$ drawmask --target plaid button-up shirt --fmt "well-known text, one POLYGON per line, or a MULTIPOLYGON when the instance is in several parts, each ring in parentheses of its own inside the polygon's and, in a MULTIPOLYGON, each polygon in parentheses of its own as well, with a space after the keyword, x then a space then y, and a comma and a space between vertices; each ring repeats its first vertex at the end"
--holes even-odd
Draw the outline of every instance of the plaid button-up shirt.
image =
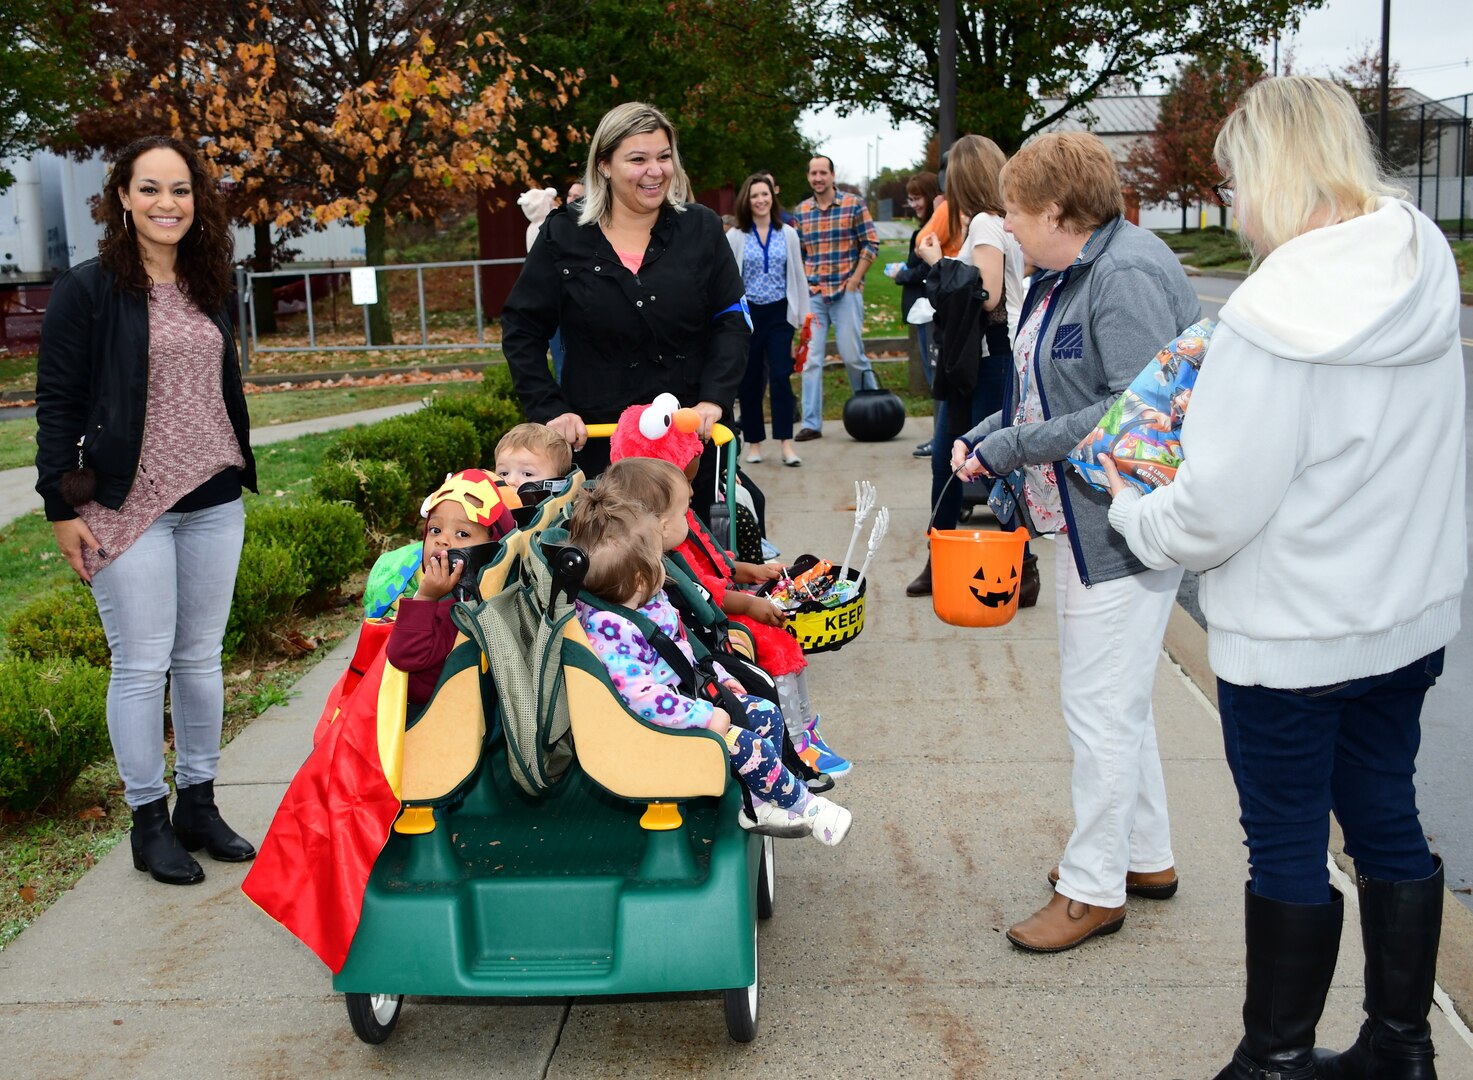
POLYGON ((861 256, 867 254, 872 261, 878 254, 877 232, 864 201, 857 195, 840 190, 827 210, 820 208, 815 198, 810 197, 799 204, 794 212, 795 224, 803 244, 806 274, 810 289, 831 299, 842 290, 844 282, 856 269, 861 256))

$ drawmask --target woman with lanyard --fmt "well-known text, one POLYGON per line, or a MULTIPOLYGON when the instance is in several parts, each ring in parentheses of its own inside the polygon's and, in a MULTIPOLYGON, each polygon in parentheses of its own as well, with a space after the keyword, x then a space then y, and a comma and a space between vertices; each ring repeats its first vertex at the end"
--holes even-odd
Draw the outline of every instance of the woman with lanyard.
MULTIPOLYGON (((616 422, 623 409, 669 392, 700 415, 703 439, 717 421, 728 420, 746 362, 750 335, 743 299, 743 283, 726 244, 720 219, 708 208, 688 202, 689 182, 678 158, 674 129, 666 117, 651 105, 635 102, 615 107, 601 119, 590 145, 583 201, 551 211, 503 310, 503 349, 518 395, 530 420, 546 424, 569 440, 585 473, 597 476, 608 464, 607 440, 588 441, 587 423, 616 422), (566 355, 560 385, 548 367, 547 342, 560 325, 566 355)), ((694 482, 697 512, 707 517, 717 474, 717 454, 708 447, 694 482)))
POLYGON ((752 319, 752 338, 740 394, 742 435, 748 446, 747 463, 762 462, 761 445, 765 439, 763 412, 764 387, 770 383, 773 435, 780 441, 783 465, 798 466, 802 463, 791 442, 796 404, 790 382, 793 366, 793 339, 809 310, 809 297, 798 234, 793 227, 781 223, 781 206, 767 174, 757 173, 746 178, 736 198, 736 225, 726 236, 742 276, 752 319))
POLYGON ((174 138, 148 137, 127 145, 114 163, 101 200, 104 230, 98 258, 81 263, 57 280, 43 324, 37 372, 37 486, 63 555, 93 592, 112 656, 106 715, 112 747, 132 817, 131 843, 135 867, 168 884, 194 884, 206 876, 189 852, 204 847, 216 861, 253 859, 256 850, 222 821, 212 795, 223 719, 222 647, 244 533, 242 487, 256 487, 247 413, 232 328, 225 311, 233 280, 231 235, 221 200, 191 147, 174 138), (164 702, 167 677, 174 737, 176 805, 170 821, 164 772, 164 702))
POLYGON ((1063 534, 1054 546, 1062 711, 1074 753, 1071 790, 1075 824, 1061 861, 1048 876, 1056 891, 1047 905, 1006 932, 1013 944, 1028 951, 1058 952, 1122 927, 1127 895, 1166 899, 1177 887, 1162 773, 1151 710, 1151 693, 1161 645, 1182 569, 1149 570, 1109 526, 1109 498, 1063 468, 1063 459, 1091 430, 1155 352, 1200 316, 1199 303, 1177 257, 1154 235, 1126 222, 1117 169, 1105 145, 1092 133, 1048 133, 1021 149, 1002 169, 1006 227, 1020 244, 1025 260, 1038 268, 1023 304, 1003 407, 954 443, 952 464, 961 478, 1011 476, 1032 533, 1063 534))

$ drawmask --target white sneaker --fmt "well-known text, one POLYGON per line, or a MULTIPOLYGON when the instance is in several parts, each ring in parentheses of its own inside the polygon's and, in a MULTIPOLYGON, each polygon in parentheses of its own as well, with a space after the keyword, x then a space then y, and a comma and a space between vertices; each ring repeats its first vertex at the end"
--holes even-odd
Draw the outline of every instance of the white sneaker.
POLYGON ((745 457, 746 463, 761 463, 764 458, 758 444, 749 444, 749 448, 745 457))
POLYGON ((795 838, 809 835, 814 825, 807 815, 797 813, 754 797, 753 802, 756 818, 749 816, 744 805, 738 820, 740 827, 747 831, 779 838, 795 838))
POLYGON ((813 796, 804 816, 810 821, 813 837, 827 846, 836 846, 843 841, 852 823, 852 815, 849 810, 820 796, 813 796))

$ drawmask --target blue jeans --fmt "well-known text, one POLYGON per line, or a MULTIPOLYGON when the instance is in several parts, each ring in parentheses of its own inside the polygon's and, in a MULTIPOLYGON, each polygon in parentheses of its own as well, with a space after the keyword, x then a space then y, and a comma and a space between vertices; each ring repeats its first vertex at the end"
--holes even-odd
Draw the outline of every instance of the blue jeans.
POLYGON ((92 589, 113 658, 107 701, 107 718, 110 737, 128 805, 136 808, 168 795, 164 779, 164 689, 168 676, 176 755, 174 774, 177 786, 189 787, 215 779, 223 718, 222 643, 230 611, 244 531, 244 505, 238 500, 191 513, 165 513, 118 557, 94 575, 92 589))
MULTIPOLYGON (((936 401, 936 408, 932 460, 931 505, 936 508, 935 525, 936 529, 956 529, 963 495, 963 485, 960 479, 946 486, 952 475, 950 462, 954 438, 949 432, 949 411, 946 401, 936 401)), ((1012 355, 1008 353, 982 357, 979 362, 978 380, 972 397, 970 414, 964 429, 970 430, 1001 408, 1005 381, 1012 369, 1012 355)), ((1002 522, 1004 528, 1014 527, 1012 522, 1002 522)), ((984 480, 989 489, 992 481, 984 480)))
POLYGON ((562 371, 565 358, 565 348, 562 341, 560 326, 550 340, 549 346, 552 358, 552 367, 555 379, 559 384, 561 381, 562 371))
POLYGON ((1396 671, 1328 686, 1288 690, 1217 682, 1226 756, 1237 786, 1250 863, 1250 885, 1255 894, 1283 902, 1315 904, 1331 900, 1326 856, 1332 810, 1344 831, 1346 848, 1360 875, 1388 881, 1421 880, 1435 871, 1415 802, 1415 760, 1420 742, 1420 713, 1425 695, 1442 671, 1444 653, 1441 649, 1396 671))
POLYGON ((829 329, 832 324, 839 353, 848 373, 852 390, 861 389, 865 373, 871 372, 871 362, 864 350, 862 337, 864 310, 862 291, 842 291, 831 299, 811 294, 810 301, 814 317, 809 350, 809 359, 802 373, 802 426, 815 431, 822 431, 823 409, 822 361, 825 355, 829 329))
POLYGON ((772 430, 774 438, 784 440, 792 438, 795 404, 790 379, 793 367, 792 346, 794 329, 787 321, 787 301, 779 300, 772 303, 751 305, 752 331, 747 364, 739 393, 742 435, 747 444, 764 442, 763 401, 765 388, 771 384, 772 430))

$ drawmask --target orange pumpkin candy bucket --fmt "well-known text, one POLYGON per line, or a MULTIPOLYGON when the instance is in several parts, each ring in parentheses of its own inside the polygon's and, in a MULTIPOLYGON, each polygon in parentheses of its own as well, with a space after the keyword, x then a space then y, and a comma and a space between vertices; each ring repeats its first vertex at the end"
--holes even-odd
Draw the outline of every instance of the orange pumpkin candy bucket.
POLYGON ((1017 613, 1024 549, 1030 535, 1025 527, 1009 531, 970 529, 940 530, 931 527, 928 531, 931 555, 933 607, 937 616, 949 625, 969 627, 991 627, 1006 624, 1017 613))

